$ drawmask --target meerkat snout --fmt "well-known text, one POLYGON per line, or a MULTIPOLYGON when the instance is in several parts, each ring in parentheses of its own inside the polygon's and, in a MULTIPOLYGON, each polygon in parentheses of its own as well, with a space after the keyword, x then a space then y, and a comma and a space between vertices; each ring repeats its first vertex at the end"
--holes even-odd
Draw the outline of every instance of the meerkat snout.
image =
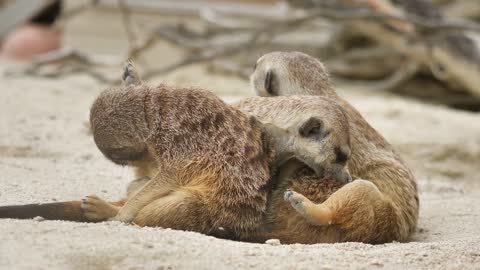
POLYGON ((348 183, 352 181, 352 178, 346 166, 347 163, 350 158, 351 151, 350 146, 346 145, 341 145, 343 146, 337 147, 335 148, 335 152, 336 156, 335 163, 338 166, 333 166, 332 175, 334 179, 341 182, 348 183))
POLYGON ((352 181, 352 178, 347 168, 348 167, 343 166, 339 164, 334 164, 326 170, 325 175, 324 173, 324 178, 331 178, 339 182, 344 184, 348 183, 352 181))

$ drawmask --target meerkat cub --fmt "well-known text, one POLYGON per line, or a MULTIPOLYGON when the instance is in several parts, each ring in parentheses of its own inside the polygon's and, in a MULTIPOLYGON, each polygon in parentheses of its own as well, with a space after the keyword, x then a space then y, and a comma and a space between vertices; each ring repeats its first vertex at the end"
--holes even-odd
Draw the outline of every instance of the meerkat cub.
MULTIPOLYGON (((373 128, 365 120, 355 108, 336 94, 330 82, 329 76, 322 63, 313 57, 297 52, 274 52, 262 56, 257 62, 255 70, 251 77, 251 83, 255 91, 262 96, 290 96, 290 98, 309 100, 315 96, 326 97, 333 100, 341 106, 348 120, 351 146, 351 150, 347 164, 349 172, 358 179, 336 190, 324 202, 312 201, 316 193, 304 187, 297 192, 295 188, 284 194, 295 210, 313 224, 327 226, 332 230, 315 240, 328 242, 349 241, 358 241, 372 243, 381 243, 393 241, 406 241, 414 230, 418 220, 419 201, 416 180, 409 168, 388 142, 373 128), (291 95, 305 95, 302 97, 295 97, 291 95)), ((249 112, 259 119, 275 117, 276 111, 265 107, 264 98, 258 97, 239 103, 236 107, 249 112)), ((304 242, 312 242, 313 235, 300 239, 304 242)), ((287 180, 295 185, 295 178, 287 180)), ((305 111, 298 111, 298 114, 305 114, 305 111)), ((319 103, 319 107, 324 105, 319 103)))

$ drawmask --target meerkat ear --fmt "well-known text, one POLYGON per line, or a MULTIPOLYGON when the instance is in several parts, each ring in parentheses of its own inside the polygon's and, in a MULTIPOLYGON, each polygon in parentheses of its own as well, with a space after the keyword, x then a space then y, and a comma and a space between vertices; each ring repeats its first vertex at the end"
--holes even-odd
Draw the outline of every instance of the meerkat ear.
POLYGON ((314 137, 320 139, 328 135, 328 132, 326 132, 324 122, 320 119, 316 117, 310 117, 308 120, 299 127, 299 134, 304 137, 314 137))
POLYGON ((272 70, 270 68, 266 73, 265 77, 265 81, 264 86, 265 90, 271 95, 274 95, 273 82, 274 78, 274 74, 272 70))

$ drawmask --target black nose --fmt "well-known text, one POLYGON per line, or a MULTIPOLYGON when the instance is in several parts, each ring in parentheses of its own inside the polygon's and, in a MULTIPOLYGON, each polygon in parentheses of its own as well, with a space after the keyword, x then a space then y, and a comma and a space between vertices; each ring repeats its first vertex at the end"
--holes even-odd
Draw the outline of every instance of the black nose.
POLYGON ((340 169, 333 172, 333 175, 332 175, 335 180, 340 182, 341 183, 346 184, 351 182, 352 180, 352 178, 350 174, 344 169, 340 169))

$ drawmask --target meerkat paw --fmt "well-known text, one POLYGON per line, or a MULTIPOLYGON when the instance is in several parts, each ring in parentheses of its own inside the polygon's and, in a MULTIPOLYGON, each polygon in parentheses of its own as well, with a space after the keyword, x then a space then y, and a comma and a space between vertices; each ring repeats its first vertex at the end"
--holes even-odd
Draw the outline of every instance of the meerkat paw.
POLYGON ((309 201, 307 198, 300 194, 292 190, 290 190, 288 189, 284 194, 284 200, 288 202, 290 202, 291 206, 300 213, 304 212, 305 210, 305 206, 306 202, 310 202, 309 201))
POLYGON ((331 216, 332 216, 330 209, 322 204, 317 205, 312 202, 307 198, 301 194, 291 190, 287 190, 284 194, 285 201, 289 202, 294 209, 302 216, 310 222, 315 225, 327 225, 331 224, 332 220, 331 216))
POLYGON ((115 206, 104 200, 94 195, 90 195, 82 199, 81 206, 82 209, 86 218, 93 221, 100 221, 109 219, 117 215, 119 211, 120 207, 115 206))

